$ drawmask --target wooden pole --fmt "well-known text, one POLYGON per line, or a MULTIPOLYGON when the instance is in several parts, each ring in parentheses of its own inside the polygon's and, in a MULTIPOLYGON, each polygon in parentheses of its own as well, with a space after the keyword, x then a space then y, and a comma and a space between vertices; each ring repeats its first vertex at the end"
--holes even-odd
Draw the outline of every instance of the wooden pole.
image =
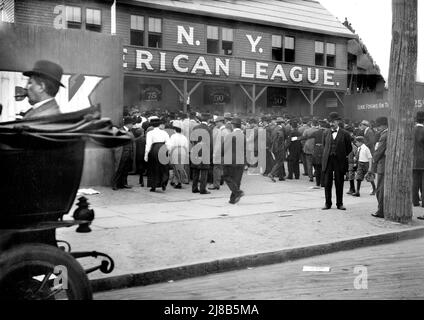
POLYGON ((390 111, 388 136, 386 154, 384 192, 384 214, 386 219, 397 222, 406 223, 410 222, 412 218, 412 179, 413 151, 414 101, 414 93, 417 70, 417 0, 392 0, 393 19, 392 26, 392 39, 389 78, 389 97, 390 111))

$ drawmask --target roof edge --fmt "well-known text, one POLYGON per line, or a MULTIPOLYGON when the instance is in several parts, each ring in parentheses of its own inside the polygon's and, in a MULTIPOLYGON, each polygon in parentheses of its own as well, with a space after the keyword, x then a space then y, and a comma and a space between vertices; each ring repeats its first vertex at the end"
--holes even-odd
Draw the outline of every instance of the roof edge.
MULTIPOLYGON (((229 20, 235 20, 230 17, 226 15, 210 12, 207 14, 204 12, 200 12, 196 9, 182 8, 178 8, 157 3, 149 3, 140 1, 128 0, 117 0, 117 4, 126 4, 131 5, 151 8, 156 9, 166 10, 176 12, 194 14, 204 16, 224 19, 229 20)), ((353 33, 351 34, 334 32, 322 30, 317 30, 312 28, 302 27, 297 27, 290 25, 264 21, 260 20, 245 18, 241 17, 237 17, 239 21, 254 23, 260 25, 270 26, 282 28, 313 33, 318 33, 333 36, 349 39, 359 39, 359 36, 353 33)), ((312 1, 312 2, 320 3, 316 1, 312 1)))

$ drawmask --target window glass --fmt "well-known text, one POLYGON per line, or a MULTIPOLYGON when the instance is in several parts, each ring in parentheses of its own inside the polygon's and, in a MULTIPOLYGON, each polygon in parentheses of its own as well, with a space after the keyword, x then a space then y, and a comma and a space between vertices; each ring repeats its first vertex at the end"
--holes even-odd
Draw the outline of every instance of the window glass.
POLYGON ((322 53, 323 55, 324 51, 324 43, 319 41, 315 41, 315 53, 322 53))
POLYGON ((333 43, 327 43, 326 45, 326 49, 327 55, 335 55, 336 53, 335 44, 333 43))
POLYGON ((219 40, 218 39, 218 27, 214 26, 207 26, 207 39, 219 40))
POLYGON ((286 36, 285 39, 285 48, 288 49, 294 50, 295 48, 294 41, 294 37, 290 37, 286 36))
POLYGON ((286 36, 284 40, 284 58, 285 62, 295 62, 295 38, 293 37, 286 36))
POLYGON ((86 9, 86 23, 89 24, 97 25, 101 25, 101 12, 100 10, 92 9, 86 9))
POLYGON ((144 31, 144 17, 142 16, 131 15, 131 29, 136 30, 140 30, 144 31))
POLYGON ((222 40, 225 41, 231 41, 232 43, 233 39, 233 29, 226 28, 222 28, 222 40))
POLYGON ((66 8, 66 20, 69 22, 77 22, 81 23, 81 8, 78 7, 68 6, 66 8))
POLYGON ((158 18, 153 18, 149 17, 149 32, 162 33, 162 27, 161 29, 162 19, 158 18))
POLYGON ((272 47, 275 48, 281 48, 282 46, 282 37, 278 35, 272 35, 272 47))

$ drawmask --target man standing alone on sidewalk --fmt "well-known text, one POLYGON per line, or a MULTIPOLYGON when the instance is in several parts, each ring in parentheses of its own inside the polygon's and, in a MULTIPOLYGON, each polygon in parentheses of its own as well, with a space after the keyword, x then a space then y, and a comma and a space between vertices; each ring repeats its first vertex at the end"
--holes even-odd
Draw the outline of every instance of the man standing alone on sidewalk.
POLYGON ((343 194, 344 176, 348 169, 347 156, 352 151, 351 138, 348 132, 347 132, 339 126, 341 119, 337 112, 333 112, 329 114, 330 130, 325 131, 323 142, 324 147, 322 163, 323 177, 324 181, 326 202, 323 210, 327 210, 331 208, 332 204, 332 194, 333 176, 335 181, 336 197, 336 205, 339 210, 347 210, 343 205, 343 194))
POLYGON ((244 169, 245 159, 245 136, 241 128, 241 119, 237 118, 232 119, 233 128, 233 132, 225 137, 224 144, 224 161, 223 178, 232 192, 231 194, 229 203, 236 204, 244 194, 240 189, 241 182, 244 169))
POLYGON ((387 117, 380 117, 376 119, 376 124, 377 128, 380 133, 380 138, 376 145, 376 149, 373 156, 374 159, 372 172, 375 173, 377 170, 377 186, 376 195, 378 202, 378 211, 374 214, 371 215, 378 218, 384 218, 384 210, 383 206, 384 202, 384 180, 385 166, 386 152, 388 133, 388 121, 387 117))

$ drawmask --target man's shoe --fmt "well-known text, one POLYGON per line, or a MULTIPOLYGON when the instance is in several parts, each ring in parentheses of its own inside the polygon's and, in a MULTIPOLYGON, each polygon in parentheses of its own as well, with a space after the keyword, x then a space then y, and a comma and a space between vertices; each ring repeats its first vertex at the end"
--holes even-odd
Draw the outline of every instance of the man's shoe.
POLYGON ((240 200, 243 195, 244 197, 244 192, 242 191, 240 191, 234 199, 234 204, 238 202, 240 201, 238 200, 240 200))
POLYGON ((384 218, 384 216, 382 216, 376 213, 370 215, 377 218, 384 218))
POLYGON ((293 180, 293 177, 287 177, 287 179, 292 180, 293 180))
POLYGON ((345 194, 353 195, 355 192, 355 190, 350 190, 345 194))
POLYGON ((280 177, 279 180, 280 181, 284 181, 287 180, 283 177, 280 177))
POLYGON ((151 188, 150 191, 151 192, 155 192, 157 190, 155 188, 151 188))
POLYGON ((372 196, 376 195, 376 193, 377 192, 373 191, 369 194, 372 196))
POLYGON ((176 184, 174 188, 177 189, 182 189, 182 185, 181 184, 177 184, 177 186, 176 184))
POLYGON ((314 180, 315 179, 311 178, 310 177, 309 182, 314 182, 314 180))
POLYGON ((417 219, 422 220, 424 220, 424 216, 421 216, 417 217, 417 219))
POLYGON ((352 196, 356 197, 360 197, 360 193, 356 192, 357 193, 353 193, 352 196))
POLYGON ((210 187, 207 189, 212 190, 219 190, 220 188, 221 187, 212 186, 214 187, 210 187))
POLYGON ((112 190, 114 190, 115 191, 119 189, 118 187, 114 186, 113 185, 112 190))
POLYGON ((128 189, 132 189, 132 187, 133 186, 125 185, 121 188, 128 189))
POLYGON ((326 206, 321 209, 323 210, 330 210, 331 208, 331 206, 326 206))
POLYGON ((204 190, 206 191, 201 191, 198 193, 203 194, 211 194, 211 192, 204 190))
POLYGON ((338 210, 342 210, 345 211, 346 209, 346 207, 342 206, 338 206, 337 208, 338 210))
POLYGON ((193 192, 191 193, 200 193, 200 190, 196 189, 191 191, 193 192))
POLYGON ((275 183, 276 182, 275 178, 271 175, 269 173, 268 177, 272 180, 271 181, 275 183))

